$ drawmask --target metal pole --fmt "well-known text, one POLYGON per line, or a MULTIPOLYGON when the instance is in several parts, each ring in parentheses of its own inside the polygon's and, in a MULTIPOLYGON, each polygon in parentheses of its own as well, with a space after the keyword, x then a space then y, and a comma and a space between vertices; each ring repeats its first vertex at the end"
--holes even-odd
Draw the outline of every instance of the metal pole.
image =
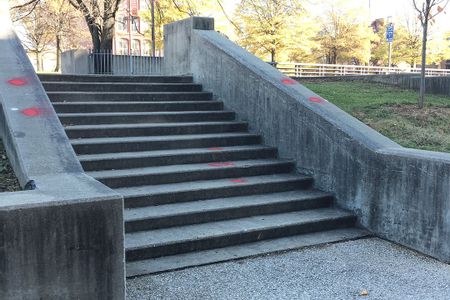
POLYGON ((388 62, 389 74, 390 72, 391 66, 392 50, 392 42, 389 42, 389 47, 388 58, 388 62))
POLYGON ((151 0, 151 29, 152 47, 152 57, 155 57, 156 55, 155 35, 155 16, 154 12, 155 0, 151 0))
POLYGON ((131 50, 132 44, 132 30, 133 21, 131 13, 131 0, 128 0, 128 22, 129 40, 128 50, 129 60, 129 69, 130 75, 133 74, 132 58, 131 54, 132 54, 131 50))

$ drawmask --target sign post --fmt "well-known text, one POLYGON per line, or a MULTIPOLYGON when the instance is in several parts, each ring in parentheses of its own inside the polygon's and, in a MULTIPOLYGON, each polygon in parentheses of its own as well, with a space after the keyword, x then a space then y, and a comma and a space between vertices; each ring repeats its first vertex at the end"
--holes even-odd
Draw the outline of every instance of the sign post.
POLYGON ((386 39, 389 44, 388 61, 388 67, 391 68, 392 49, 392 45, 394 37, 394 27, 393 23, 389 23, 387 26, 386 31, 386 39))

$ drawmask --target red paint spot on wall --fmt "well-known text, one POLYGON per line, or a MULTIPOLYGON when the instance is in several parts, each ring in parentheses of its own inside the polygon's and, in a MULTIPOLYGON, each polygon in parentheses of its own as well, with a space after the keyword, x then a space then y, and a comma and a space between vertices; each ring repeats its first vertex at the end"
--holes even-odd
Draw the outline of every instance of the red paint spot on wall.
POLYGON ((235 183, 244 183, 248 181, 245 179, 233 179, 231 180, 230 181, 230 182, 235 183))
POLYGON ((288 85, 293 85, 297 83, 298 82, 290 78, 285 78, 281 80, 282 83, 288 85))
POLYGON ((309 100, 310 102, 319 103, 324 103, 327 101, 323 99, 318 97, 310 97, 309 100))
POLYGON ((28 84, 28 83, 25 79, 19 78, 13 78, 15 79, 8 80, 8 83, 15 86, 23 86, 28 84))
POLYGON ((211 147, 213 148, 208 148, 208 150, 213 151, 219 151, 225 149, 221 147, 211 147))
POLYGON ((217 167, 223 167, 230 166, 234 166, 234 163, 230 162, 216 162, 214 163, 209 163, 208 166, 217 167))
POLYGON ((26 116, 31 117, 35 117, 41 115, 42 111, 38 108, 36 107, 33 107, 29 108, 21 110, 21 113, 25 115, 26 116))

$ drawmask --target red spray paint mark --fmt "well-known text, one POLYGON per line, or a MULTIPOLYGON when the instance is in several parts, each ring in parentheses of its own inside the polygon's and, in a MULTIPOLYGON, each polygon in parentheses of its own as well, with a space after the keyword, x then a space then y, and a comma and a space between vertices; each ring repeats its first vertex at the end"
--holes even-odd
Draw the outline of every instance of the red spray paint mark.
POLYGON ((213 151, 219 151, 225 149, 221 147, 211 147, 213 148, 208 148, 208 150, 213 151))
POLYGON ((233 179, 231 180, 230 181, 230 182, 235 183, 244 183, 248 181, 245 179, 233 179))
POLYGON ((282 83, 288 85, 293 85, 297 83, 296 81, 290 78, 285 78, 281 80, 282 83))
POLYGON ((41 115, 42 111, 38 108, 36 107, 33 107, 29 108, 21 110, 21 113, 25 115, 26 116, 31 117, 35 117, 41 115))
POLYGON ((209 163, 208 166, 215 167, 219 167, 234 166, 234 163, 230 162, 218 162, 214 163, 209 163))
POLYGON ((323 99, 318 97, 310 97, 309 100, 310 102, 319 103, 324 103, 327 101, 323 99))
POLYGON ((25 79, 19 78, 14 78, 10 80, 8 80, 9 85, 10 84, 16 86, 23 86, 28 84, 28 83, 25 79))

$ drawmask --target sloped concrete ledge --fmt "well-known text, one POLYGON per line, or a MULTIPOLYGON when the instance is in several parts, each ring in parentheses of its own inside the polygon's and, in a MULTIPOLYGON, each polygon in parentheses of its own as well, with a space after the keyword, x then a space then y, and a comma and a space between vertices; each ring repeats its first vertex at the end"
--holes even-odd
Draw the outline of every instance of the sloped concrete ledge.
POLYGON ((252 130, 263 135, 265 144, 278 147, 281 157, 295 159, 299 170, 313 175, 318 188, 334 192, 337 198, 337 204, 356 213, 361 224, 378 235, 450 263, 450 154, 408 149, 404 148, 375 131, 303 86, 285 76, 274 68, 255 57, 211 29, 212 19, 204 18, 203 24, 209 21, 210 25, 200 28, 192 26, 193 21, 185 20, 165 26, 166 63, 174 75, 192 73, 196 82, 201 83, 225 103, 226 108, 237 112, 238 119, 248 121, 252 130), (176 49, 188 49, 180 52, 176 49), (177 69, 181 62, 182 68, 177 69))
POLYGON ((121 299, 125 298, 123 200, 121 196, 84 173, 48 98, 8 20, 8 1, 1 1, 0 6, 0 18, 3 22, 0 31, 0 135, 15 173, 25 191, 0 194, 0 299, 121 299))

